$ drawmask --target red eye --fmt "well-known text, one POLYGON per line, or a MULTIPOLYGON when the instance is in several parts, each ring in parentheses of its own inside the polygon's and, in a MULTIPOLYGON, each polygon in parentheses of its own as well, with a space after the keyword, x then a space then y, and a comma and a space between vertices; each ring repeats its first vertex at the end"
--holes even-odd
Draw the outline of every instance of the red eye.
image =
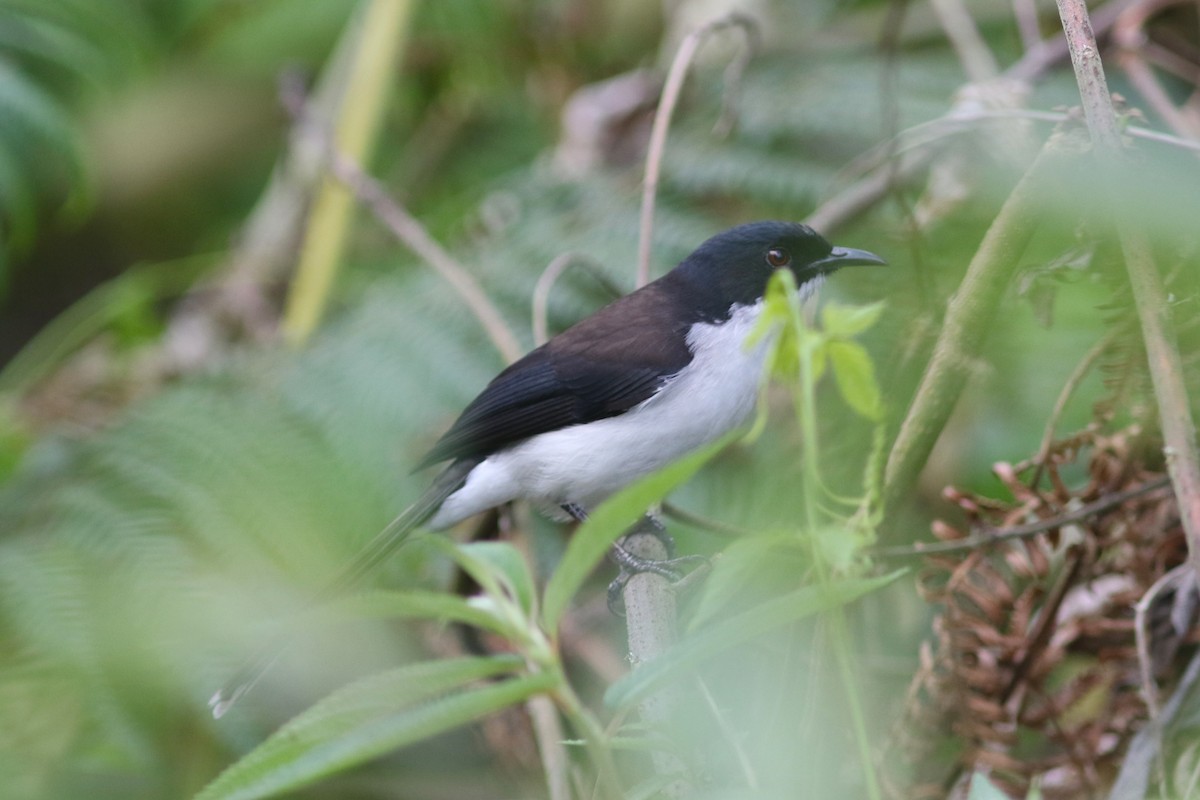
POLYGON ((772 248, 766 252, 766 260, 771 267, 776 268, 780 268, 788 266, 791 261, 791 256, 787 251, 781 248, 772 248))

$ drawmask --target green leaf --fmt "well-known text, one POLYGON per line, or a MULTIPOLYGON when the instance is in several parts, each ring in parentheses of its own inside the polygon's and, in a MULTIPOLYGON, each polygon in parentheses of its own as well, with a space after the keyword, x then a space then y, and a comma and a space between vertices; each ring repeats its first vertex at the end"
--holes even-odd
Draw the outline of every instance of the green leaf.
POLYGON ((695 630, 712 618, 729 611, 731 604, 740 602, 743 607, 756 600, 761 600, 766 592, 784 590, 781 581, 786 580, 788 589, 795 586, 798 576, 803 575, 812 564, 808 544, 792 530, 740 538, 724 549, 714 562, 712 572, 704 581, 702 596, 688 621, 688 629, 695 630))
POLYGON ((506 542, 486 541, 469 543, 459 546, 460 551, 469 556, 477 564, 486 565, 494 576, 499 578, 507 596, 515 600, 526 617, 531 617, 536 596, 534 581, 524 557, 512 544, 506 542))
POLYGON ((297 717, 215 779, 195 800, 243 800, 265 797, 300 788, 330 774, 474 720, 554 687, 558 678, 552 674, 526 675, 481 687, 452 691, 470 682, 518 670, 522 661, 514 656, 437 661, 408 666, 352 684, 297 717))
POLYGON ((835 302, 827 302, 822 308, 822 328, 829 337, 845 338, 854 337, 872 327, 879 319, 884 309, 884 303, 882 301, 860 306, 841 305, 835 302))
POLYGON ((882 405, 879 388, 875 378, 873 363, 864 347, 854 342, 846 341, 830 341, 827 345, 828 354, 841 394, 849 405, 862 416, 873 421, 878 421, 882 415, 882 405))
POLYGON ((521 554, 510 544, 503 542, 478 542, 459 544, 443 537, 428 537, 427 543, 445 554, 461 567, 481 588, 485 594, 497 599, 513 599, 528 617, 535 595, 533 580, 521 554))
POLYGON ((726 435, 717 441, 690 454, 624 489, 599 506, 573 536, 567 550, 546 587, 543 605, 544 628, 551 632, 555 631, 568 603, 612 544, 654 504, 693 475, 706 463, 740 434, 736 432, 726 435))
POLYGON ((340 611, 358 617, 431 619, 443 622, 458 622, 493 631, 507 637, 511 632, 503 620, 473 604, 467 599, 449 593, 414 590, 410 591, 371 591, 338 601, 331 610, 335 614, 340 611))
POLYGON ((643 665, 611 686, 604 697, 610 707, 624 707, 652 691, 665 681, 677 679, 679 670, 688 667, 778 627, 845 605, 862 596, 886 586, 900 576, 904 571, 897 571, 888 575, 874 578, 841 580, 833 583, 808 586, 774 599, 708 628, 701 633, 684 640, 666 655, 643 665))

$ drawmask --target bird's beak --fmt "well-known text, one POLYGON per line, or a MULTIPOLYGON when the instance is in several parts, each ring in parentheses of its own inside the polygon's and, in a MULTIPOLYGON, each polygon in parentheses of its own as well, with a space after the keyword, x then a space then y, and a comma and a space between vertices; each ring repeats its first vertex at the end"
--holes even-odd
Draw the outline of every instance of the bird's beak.
POLYGON ((868 251, 853 248, 839 247, 834 247, 829 256, 812 263, 811 266, 822 273, 832 272, 844 266, 865 265, 881 266, 888 264, 884 259, 868 251))

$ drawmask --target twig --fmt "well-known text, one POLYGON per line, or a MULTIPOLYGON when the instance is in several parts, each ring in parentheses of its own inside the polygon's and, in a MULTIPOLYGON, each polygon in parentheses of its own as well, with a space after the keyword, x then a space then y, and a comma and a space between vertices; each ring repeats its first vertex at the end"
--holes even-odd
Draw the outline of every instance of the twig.
POLYGON ((566 252, 555 257, 540 275, 533 292, 531 318, 535 346, 543 344, 549 339, 548 320, 548 303, 550 293, 555 283, 568 267, 581 263, 591 263, 587 257, 574 252, 566 252))
POLYGON ((869 556, 879 558, 905 558, 968 551, 1006 541, 1038 535, 1082 520, 1100 514, 1129 500, 1168 486, 1170 482, 1169 476, 1163 476, 1137 487, 1108 495, 1071 511, 1059 515, 1023 525, 1000 529, 988 527, 970 536, 957 540, 915 544, 910 546, 894 546, 873 548, 866 551, 869 556))
POLYGON ((735 13, 714 20, 689 33, 681 43, 669 70, 660 101, 653 121, 647 155, 641 208, 636 286, 640 287, 649 281, 651 245, 656 196, 661 170, 661 164, 670 123, 689 67, 702 43, 712 34, 727 27, 739 27, 747 32, 747 38, 751 39, 755 26, 754 20, 744 15, 735 13))
POLYGON ((960 0, 931 0, 931 5, 947 37, 957 54, 969 81, 979 83, 995 78, 999 71, 995 57, 979 33, 970 14, 960 0))
POLYGON ((1181 522, 1187 538, 1191 565, 1200 575, 1200 454, 1180 356, 1170 321, 1171 310, 1144 230, 1132 225, 1132 218, 1117 202, 1125 194, 1124 181, 1131 176, 1084 0, 1057 0, 1070 50, 1087 123, 1107 190, 1112 218, 1119 238, 1142 331, 1164 440, 1164 453, 1177 500, 1181 522))
POLYGON ((1027 51, 1039 45, 1041 40, 1038 18, 1038 11, 1035 0, 1012 0, 1013 10, 1014 15, 1023 45, 1027 51))
MULTIPOLYGON (((896 187, 912 181, 929 163, 935 155, 931 150, 911 155, 895 168, 884 165, 839 192, 824 202, 805 219, 806 223, 828 236, 877 203, 896 187)), ((1063 37, 1053 36, 1030 48, 1020 60, 1004 71, 1000 78, 1018 81, 1031 81, 1069 55, 1063 37)), ((1107 30, 1113 25, 1119 13, 1132 0, 1112 0, 1095 12, 1094 23, 1097 31, 1107 30)))
MULTIPOLYGON (((406 0, 373 0, 364 4, 347 29, 354 37, 345 98, 338 111, 337 130, 329 134, 331 146, 349 154, 354 160, 365 160, 369 155, 381 123, 394 71, 391 67, 404 49, 410 24, 412 4, 406 0)), ((328 302, 352 221, 350 199, 338 186, 322 180, 309 214, 295 274, 287 295, 282 325, 286 339, 292 344, 303 343, 316 327, 328 302)))
POLYGON ((1126 325, 1118 325, 1101 338, 1084 356, 1068 378, 1058 396, 1044 428, 1043 437, 1034 459, 1035 465, 1033 474, 1029 482, 1030 487, 1036 487, 1043 471, 1055 438, 1055 431, 1067 404, 1096 361, 1109 349, 1118 338, 1126 333, 1126 325))
POLYGON ((1181 578, 1189 574, 1188 564, 1180 564, 1160 577, 1145 593, 1135 605, 1135 637, 1142 691, 1149 715, 1152 722, 1159 716, 1160 710, 1151 649, 1149 614, 1154 604, 1162 593, 1179 582, 1181 578))
MULTIPOLYGON (((634 668, 660 657, 677 641, 677 615, 675 594, 667 578, 651 572, 639 572, 629 578, 623 591, 630 659, 634 668)), ((668 686, 650 695, 640 703, 638 709, 641 720, 649 727, 667 727, 675 717, 682 700, 679 686, 668 686)), ((645 517, 621 541, 621 546, 637 557, 652 561, 663 561, 669 557, 666 547, 655 534, 655 526, 649 517, 645 517)), ((682 775, 685 767, 675 753, 657 748, 652 754, 655 773, 662 776, 682 775)), ((669 785, 663 794, 678 799, 691 793, 691 787, 682 778, 669 785)))
POLYGON ((510 363, 522 356, 522 348, 496 308, 473 276, 449 254, 399 202, 389 195, 385 188, 349 157, 337 150, 328 130, 306 115, 303 91, 293 85, 284 87, 282 94, 288 110, 299 123, 308 125, 312 135, 322 146, 327 157, 329 171, 400 242, 429 264, 457 292, 474 314, 503 358, 510 363))
POLYGON ((565 738, 556 706, 549 696, 539 694, 527 700, 526 705, 536 736, 540 757, 547 782, 549 800, 571 800, 570 779, 569 769, 570 763, 563 743, 565 738))
POLYGON ((884 514, 912 489, 963 388, 1007 284, 1022 252, 1039 222, 1048 197, 1054 195, 1064 167, 1078 148, 1065 133, 1054 133, 1006 201, 984 237, 949 307, 934 352, 898 433, 885 469, 884 514))
POLYGON ((1194 136, 1200 133, 1194 120, 1179 110, 1155 75, 1143 55, 1148 37, 1144 27, 1150 17, 1168 7, 1177 4, 1179 0, 1153 0, 1132 5, 1120 15, 1113 29, 1113 39, 1118 48, 1117 59, 1130 81, 1157 115, 1178 134, 1185 136, 1194 136))

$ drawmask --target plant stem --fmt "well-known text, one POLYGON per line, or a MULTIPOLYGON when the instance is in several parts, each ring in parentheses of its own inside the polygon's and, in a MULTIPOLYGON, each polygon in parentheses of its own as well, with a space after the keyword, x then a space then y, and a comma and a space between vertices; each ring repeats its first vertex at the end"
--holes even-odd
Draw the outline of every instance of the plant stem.
POLYGON ((1044 213, 1047 195, 1053 195, 1063 165, 1079 147, 1069 145, 1069 135, 1055 132, 1013 190, 984 237, 948 310, 935 349, 900 429, 886 465, 883 504, 885 517, 911 492, 962 391, 1017 262, 1044 213))
MULTIPOLYGON (((392 69, 404 47, 411 7, 410 0, 374 0, 352 20, 346 33, 357 40, 357 52, 346 84, 348 88, 337 128, 335 147, 357 162, 365 162, 373 146, 391 85, 392 69)), ((352 199, 346 189, 329 179, 318 192, 308 223, 295 278, 288 295, 283 324, 285 336, 293 345, 305 341, 318 324, 325 308, 348 235, 351 219, 352 199)))
MULTIPOLYGON (((649 572, 639 572, 628 579, 622 595, 626 611, 626 623, 630 660, 634 669, 661 656, 677 642, 677 612, 675 595, 669 580, 663 576, 649 572)), ((655 691, 639 703, 638 712, 643 723, 652 728, 669 728, 681 701, 679 684, 672 684, 655 691)), ((666 546, 654 533, 647 516, 621 540, 621 546, 633 555, 651 561, 663 561, 669 557, 666 546)), ((685 766, 673 752, 657 748, 651 754, 655 774, 664 776, 683 775, 685 766)), ((685 780, 672 781, 662 792, 669 798, 681 798, 691 793, 691 788, 685 780)))
MULTIPOLYGON (((804 345, 802 340, 800 351, 800 388, 794 395, 803 441, 803 484, 807 530, 819 583, 826 587, 830 581, 823 554, 815 542, 818 535, 821 481, 818 469, 819 457, 818 429, 816 414, 816 388, 817 378, 813 357, 813 348, 804 345)), ((838 605, 830 614, 832 621, 830 636, 839 675, 848 705, 862 772, 866 783, 867 795, 870 800, 881 800, 882 796, 874 763, 858 685, 853 657, 849 646, 844 605, 838 605)), ((795 310, 793 324, 803 326, 799 308, 792 306, 795 310)))
POLYGON ((1164 441, 1164 453, 1177 500, 1181 522, 1187 538, 1191 565, 1200 575, 1200 456, 1196 441, 1197 433, 1184 380, 1184 371, 1171 323, 1170 306, 1144 230, 1136 225, 1135 218, 1117 200, 1125 195, 1124 185, 1132 176, 1084 0, 1058 0, 1058 6, 1076 75, 1088 127, 1107 192, 1111 214, 1120 242, 1145 345, 1164 441))
POLYGON ((550 694, 576 731, 584 740, 586 749, 597 769, 600 791, 603 796, 614 798, 623 797, 619 777, 611 751, 605 741, 606 737, 604 731, 583 705, 564 676, 560 675, 559 686, 550 694))

